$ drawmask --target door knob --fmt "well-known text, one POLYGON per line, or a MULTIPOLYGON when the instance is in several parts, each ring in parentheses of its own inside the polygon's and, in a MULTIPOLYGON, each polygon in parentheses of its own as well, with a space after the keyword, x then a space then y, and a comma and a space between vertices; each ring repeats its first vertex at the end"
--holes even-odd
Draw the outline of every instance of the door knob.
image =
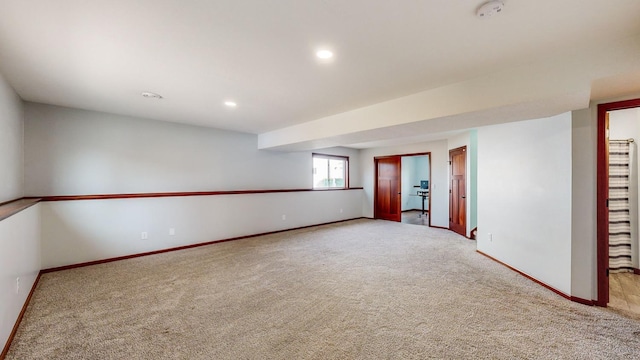
POLYGON ((467 197, 465 196, 461 196, 462 199, 465 199, 467 197))

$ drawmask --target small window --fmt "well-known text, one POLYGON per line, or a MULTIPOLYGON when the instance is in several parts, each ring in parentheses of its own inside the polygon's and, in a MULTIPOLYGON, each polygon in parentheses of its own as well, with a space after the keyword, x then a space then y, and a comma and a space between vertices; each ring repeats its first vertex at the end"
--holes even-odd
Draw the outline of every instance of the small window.
POLYGON ((344 189, 348 188, 348 157, 330 155, 316 154, 312 154, 313 160, 313 189, 344 189))

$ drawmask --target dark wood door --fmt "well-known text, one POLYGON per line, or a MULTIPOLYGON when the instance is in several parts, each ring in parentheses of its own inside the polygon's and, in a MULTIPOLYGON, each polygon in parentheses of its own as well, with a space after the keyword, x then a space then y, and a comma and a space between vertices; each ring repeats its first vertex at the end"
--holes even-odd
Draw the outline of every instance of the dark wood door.
POLYGON ((461 147, 451 150, 449 154, 451 171, 450 176, 450 202, 449 204, 450 212, 449 229, 461 235, 466 236, 466 147, 461 147))
POLYGON ((401 157, 399 156, 388 157, 375 159, 376 173, 375 206, 375 218, 395 221, 400 222, 401 220, 401 157))

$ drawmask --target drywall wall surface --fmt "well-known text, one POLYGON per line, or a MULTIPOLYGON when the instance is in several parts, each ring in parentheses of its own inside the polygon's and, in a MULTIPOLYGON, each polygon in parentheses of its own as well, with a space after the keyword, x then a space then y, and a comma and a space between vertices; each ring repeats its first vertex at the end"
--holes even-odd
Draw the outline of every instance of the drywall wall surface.
POLYGON ((478 190, 477 183, 478 161, 477 156, 478 148, 478 144, 477 129, 470 130, 470 147, 469 149, 470 165, 470 224, 469 228, 472 230, 477 227, 477 192, 478 190))
POLYGON ((639 215, 638 196, 639 190, 638 171, 640 164, 640 160, 638 150, 638 141, 640 141, 640 109, 636 108, 618 110, 609 112, 609 140, 623 140, 634 139, 634 141, 629 143, 629 159, 630 163, 629 170, 629 204, 631 227, 631 246, 633 267, 639 268, 639 262, 640 248, 638 242, 638 233, 639 215))
POLYGON ((413 159, 410 157, 401 157, 401 211, 411 210, 413 203, 410 195, 413 191, 414 163, 413 159))
MULTIPOLYGON (((25 158, 26 194, 33 196, 162 192, 215 191, 258 189, 309 189, 312 184, 312 163, 311 152, 278 152, 257 149, 257 135, 122 116, 111 114, 26 102, 25 107, 25 158)), ((350 156, 350 181, 352 186, 359 186, 359 150, 340 148, 318 150, 322 153, 350 156)))
POLYGON ((449 223, 448 182, 447 184, 448 159, 447 144, 446 140, 437 141, 399 146, 383 147, 360 150, 360 162, 362 185, 364 189, 363 210, 363 216, 372 218, 374 215, 374 180, 375 173, 374 158, 380 156, 398 155, 430 152, 431 176, 430 188, 431 206, 430 210, 431 222, 433 226, 448 227, 449 223))
POLYGON ((571 268, 572 276, 571 295, 588 300, 597 299, 595 284, 596 279, 596 236, 597 232, 596 215, 596 155, 597 133, 595 124, 591 117, 590 108, 572 112, 572 209, 571 213, 572 219, 572 255, 571 268))
POLYGON ((49 268, 141 253, 230 238, 362 217, 362 190, 339 190, 335 191, 314 191, 256 194, 150 198, 42 202, 42 268, 49 268), (145 240, 142 235, 143 231, 148 235, 145 240))
POLYGON ((0 203, 23 197, 23 105, 22 101, 0 73, 0 203))
POLYGON ((564 113, 553 117, 478 128, 478 237, 477 245, 479 250, 567 294, 571 294, 571 257, 572 157, 571 138, 572 134, 571 113, 564 113))
POLYGON ((13 327, 40 270, 40 205, 36 204, 20 212, 0 221, 0 348, 4 347, 13 327))

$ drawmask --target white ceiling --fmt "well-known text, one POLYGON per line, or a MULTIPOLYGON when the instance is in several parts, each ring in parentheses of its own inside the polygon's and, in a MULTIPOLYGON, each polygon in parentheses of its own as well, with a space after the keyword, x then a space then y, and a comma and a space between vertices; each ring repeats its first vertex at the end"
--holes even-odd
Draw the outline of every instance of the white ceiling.
MULTIPOLYGON (((545 61, 556 53, 594 49, 640 34, 640 0, 545 0, 527 1, 505 0, 505 10, 498 16, 486 19, 475 17, 475 11, 484 1, 418 0, 280 0, 274 1, 252 0, 135 0, 0 0, 0 70, 24 100, 161 120, 193 124, 260 134, 323 118, 420 92, 466 81, 511 68, 545 61), (314 52, 319 47, 331 48, 336 55, 332 61, 324 63, 315 59, 314 52), (159 92, 165 99, 153 100, 139 96, 142 91, 159 92), (231 98, 240 105, 234 109, 226 108, 222 102, 231 98)), ((610 77, 616 84, 609 93, 606 78, 597 83, 597 96, 602 97, 623 91, 639 91, 640 85, 627 82, 623 73, 610 77)), ((343 140, 338 145, 356 144, 360 147, 382 139, 360 136, 343 140)))

